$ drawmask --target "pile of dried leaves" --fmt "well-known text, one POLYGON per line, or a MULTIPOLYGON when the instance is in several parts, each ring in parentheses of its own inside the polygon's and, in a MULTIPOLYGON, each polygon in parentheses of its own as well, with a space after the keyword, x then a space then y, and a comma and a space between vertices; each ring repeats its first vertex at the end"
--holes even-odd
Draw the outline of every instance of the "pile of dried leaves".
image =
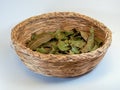
POLYGON ((75 54, 86 53, 94 50, 100 47, 102 45, 103 41, 94 36, 94 30, 93 26, 90 30, 90 33, 85 32, 83 31, 79 31, 75 29, 69 30, 70 31, 66 30, 67 31, 63 30, 58 30, 54 32, 44 32, 40 34, 35 34, 35 33, 31 35, 31 40, 28 40, 30 41, 26 43, 28 47, 34 51, 35 51, 46 54, 75 54))

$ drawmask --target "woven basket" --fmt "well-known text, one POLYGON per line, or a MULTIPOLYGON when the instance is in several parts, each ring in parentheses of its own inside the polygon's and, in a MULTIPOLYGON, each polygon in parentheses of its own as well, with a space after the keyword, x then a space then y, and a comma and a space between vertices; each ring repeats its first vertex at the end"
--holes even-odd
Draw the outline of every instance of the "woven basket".
POLYGON ((87 16, 72 12, 53 12, 55 13, 50 13, 44 14, 37 16, 32 17, 22 22, 13 28, 11 35, 12 42, 15 49, 18 55, 24 64, 31 70, 37 73, 42 74, 47 76, 66 77, 72 77, 81 75, 86 73, 92 70, 101 60, 104 56, 107 50, 111 43, 112 37, 111 31, 104 25, 101 23, 87 16), (99 48, 95 50, 88 53, 77 54, 69 55, 60 55, 48 54, 44 54, 37 52, 30 50, 32 49, 27 48, 25 44, 27 40, 29 40, 31 36, 31 34, 35 32, 38 33, 42 32, 43 31, 47 32, 50 31, 52 32, 59 29, 65 30, 69 29, 76 28, 79 30, 82 30, 88 32, 88 31, 91 27, 91 26, 95 28, 95 36, 98 37, 104 41, 104 44, 99 48))

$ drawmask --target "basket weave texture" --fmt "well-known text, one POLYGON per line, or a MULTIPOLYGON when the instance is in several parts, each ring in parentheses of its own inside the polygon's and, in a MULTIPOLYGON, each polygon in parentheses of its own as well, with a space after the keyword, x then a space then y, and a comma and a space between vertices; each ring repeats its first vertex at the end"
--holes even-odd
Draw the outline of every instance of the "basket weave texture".
POLYGON ((72 12, 52 12, 54 13, 49 13, 36 16, 30 18, 22 22, 14 27, 12 31, 11 36, 12 42, 15 50, 18 55, 23 63, 31 70, 37 73, 42 74, 47 76, 66 77, 72 77, 81 75, 86 73, 92 70, 101 60, 104 56, 107 50, 111 43, 112 38, 112 34, 110 30, 103 24, 96 20, 87 16, 72 12), (91 27, 91 26, 95 28, 95 36, 103 40, 104 42, 104 44, 99 48, 95 50, 88 53, 77 54, 69 55, 60 55, 48 54, 44 54, 37 52, 33 51, 30 49, 26 47, 25 42, 30 39, 32 33, 36 32, 37 33, 43 32, 43 31, 47 32, 50 31, 52 32, 59 29, 64 30, 69 30, 73 28, 78 28, 76 29, 88 32, 91 27))

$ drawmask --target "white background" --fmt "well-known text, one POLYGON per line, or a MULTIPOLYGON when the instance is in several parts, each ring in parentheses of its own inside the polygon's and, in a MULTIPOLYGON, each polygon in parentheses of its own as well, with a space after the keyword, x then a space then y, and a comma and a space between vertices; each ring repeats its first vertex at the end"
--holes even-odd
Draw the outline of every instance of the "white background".
POLYGON ((0 0, 0 90, 120 90, 120 0, 0 0), (113 34, 112 42, 111 46, 106 54, 104 58, 96 68, 91 72, 85 75, 80 77, 70 78, 55 78, 42 76, 34 73, 26 68, 22 63, 16 54, 14 50, 10 47, 11 41, 10 37, 11 31, 11 29, 17 24, 25 19, 35 15, 38 15, 44 13, 50 12, 54 12, 55 11, 69 11, 78 12, 87 15, 96 19, 102 22, 109 28, 110 28, 113 34))

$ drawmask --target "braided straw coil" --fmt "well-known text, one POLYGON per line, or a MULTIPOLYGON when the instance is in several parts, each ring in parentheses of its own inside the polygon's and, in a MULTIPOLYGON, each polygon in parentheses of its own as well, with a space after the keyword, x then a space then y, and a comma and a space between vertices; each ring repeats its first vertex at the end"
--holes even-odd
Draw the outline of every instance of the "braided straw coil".
POLYGON ((87 16, 72 12, 52 12, 54 13, 49 13, 36 16, 30 18, 22 22, 14 27, 11 34, 11 37, 13 45, 18 55, 24 64, 31 70, 37 73, 49 76, 64 77, 72 77, 81 75, 86 73, 92 70, 101 60, 104 56, 107 50, 111 43, 112 38, 112 34, 110 30, 104 25, 96 20, 87 16), (103 40, 103 45, 99 48, 95 50, 88 53, 77 54, 69 55, 62 55, 48 54, 44 54, 37 52, 33 51, 29 48, 26 47, 26 41, 30 39, 32 33, 36 32, 37 33, 43 32, 43 31, 47 32, 50 31, 52 32, 59 29, 62 30, 68 30, 73 28, 77 28, 78 30, 82 30, 88 32, 89 29, 90 31, 91 26, 94 27, 95 31, 95 36, 103 40))

